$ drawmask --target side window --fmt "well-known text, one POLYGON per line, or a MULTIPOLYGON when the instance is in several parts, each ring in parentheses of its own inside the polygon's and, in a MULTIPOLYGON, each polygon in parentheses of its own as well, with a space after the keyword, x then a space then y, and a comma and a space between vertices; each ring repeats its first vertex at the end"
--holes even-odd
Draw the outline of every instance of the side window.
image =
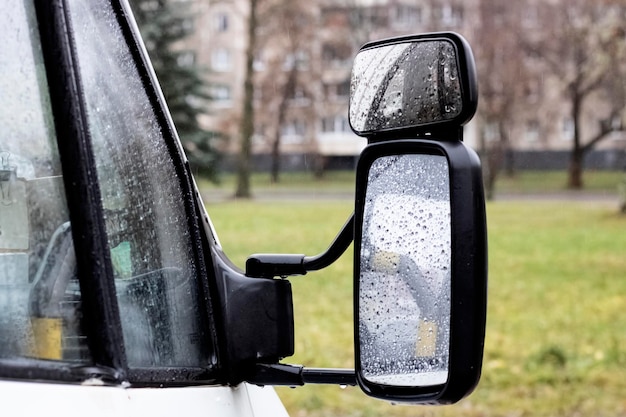
POLYGON ((167 366, 206 366, 212 357, 205 324, 191 239, 188 229, 182 191, 162 132, 114 12, 109 5, 97 0, 70 0, 70 5, 82 83, 87 107, 88 120, 105 214, 109 248, 113 266, 127 357, 131 367, 167 366))
POLYGON ((56 141, 41 48, 32 1, 13 0, 3 4, 4 9, 0 16, 0 29, 2 36, 0 67, 0 184, 0 358, 30 357, 86 363, 90 362, 89 353, 80 325, 81 320, 80 295, 76 273, 76 263, 56 141))

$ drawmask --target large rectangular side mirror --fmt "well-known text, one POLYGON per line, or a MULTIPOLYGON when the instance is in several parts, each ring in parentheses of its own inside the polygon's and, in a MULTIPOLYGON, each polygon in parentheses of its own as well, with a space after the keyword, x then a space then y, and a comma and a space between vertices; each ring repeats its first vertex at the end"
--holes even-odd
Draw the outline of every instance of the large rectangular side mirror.
POLYGON ((396 402, 445 404, 456 402, 471 392, 479 380, 482 360, 486 314, 487 262, 485 209, 479 159, 474 152, 459 141, 400 140, 369 145, 362 154, 358 164, 355 215, 355 263, 354 267, 355 299, 355 345, 357 382, 366 393, 372 396, 396 402))

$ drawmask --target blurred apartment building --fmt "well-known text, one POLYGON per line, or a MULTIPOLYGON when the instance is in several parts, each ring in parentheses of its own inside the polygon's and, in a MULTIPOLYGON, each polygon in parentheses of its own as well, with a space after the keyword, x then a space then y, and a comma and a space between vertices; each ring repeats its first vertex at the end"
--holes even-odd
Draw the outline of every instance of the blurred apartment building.
MULTIPOLYGON (((354 158, 366 144, 365 140, 353 134, 348 124, 348 104, 352 61, 359 47, 370 40, 429 31, 450 30, 463 34, 473 46, 475 53, 480 47, 479 29, 486 19, 491 19, 480 6, 483 0, 457 1, 450 0, 282 0, 292 11, 282 15, 274 10, 259 9, 259 36, 254 60, 255 78, 255 135, 253 139, 253 154, 269 155, 278 138, 282 157, 304 158, 313 156, 327 158, 354 158)), ((227 154, 235 154, 239 146, 239 123, 242 107, 249 0, 190 0, 194 2, 196 32, 185 47, 192 50, 198 63, 207 69, 212 93, 211 112, 204 117, 203 124, 209 128, 223 133, 227 139, 221 146, 227 154)), ((530 154, 547 151, 562 153, 563 162, 571 146, 574 125, 553 81, 541 79, 527 88, 528 111, 519 113, 519 117, 509 126, 510 146, 516 152, 530 154)), ((477 116, 465 130, 465 141, 474 148, 483 149, 498 135, 497 129, 477 116)), ((598 146, 611 154, 626 152, 626 139, 623 134, 616 133, 598 146)), ((530 10, 519 18, 531 27, 536 17, 530 10)), ((479 71, 487 71, 478 62, 479 71)))

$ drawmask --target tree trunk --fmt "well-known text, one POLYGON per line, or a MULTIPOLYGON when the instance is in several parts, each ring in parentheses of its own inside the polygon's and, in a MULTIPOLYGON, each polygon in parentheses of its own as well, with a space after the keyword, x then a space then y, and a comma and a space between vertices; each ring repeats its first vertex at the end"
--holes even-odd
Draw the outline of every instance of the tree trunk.
POLYGON ((319 154, 315 154, 313 157, 313 174, 315 179, 322 179, 324 176, 326 171, 327 157, 323 155, 319 154))
POLYGON ((270 183, 274 184, 278 183, 280 179, 279 177, 280 173, 280 134, 280 124, 275 134, 275 138, 272 144, 271 159, 271 164, 270 183))
MULTIPOLYGON (((293 66, 289 71, 286 82, 283 86, 279 105, 274 139, 272 143, 271 162, 271 183, 279 183, 280 165, 280 149, 281 129, 286 119, 287 107, 290 98, 294 93, 297 82, 297 70, 298 72, 297 62, 294 60, 293 66)), ((297 50, 292 47, 293 52, 297 50)))
POLYGON ((567 187, 570 189, 574 189, 578 190, 583 188, 583 182, 582 177, 584 152, 580 149, 574 149, 572 152, 568 170, 568 180, 567 187))
POLYGON ((235 197, 240 198, 251 198, 250 182, 251 168, 251 143, 254 132, 254 111, 253 102, 254 96, 253 73, 253 62, 256 45, 257 5, 257 0, 250 0, 249 4, 250 6, 248 21, 248 46, 246 52, 246 65, 244 85, 244 95, 240 129, 241 133, 240 154, 239 152, 237 179, 237 185, 235 197))
POLYGON ((572 94, 571 92, 572 102, 571 116, 574 124, 574 134, 573 147, 572 147, 568 172, 567 188, 577 190, 582 189, 583 185, 582 175, 583 169, 584 150, 581 145, 580 118, 582 99, 575 88, 572 88, 572 94))

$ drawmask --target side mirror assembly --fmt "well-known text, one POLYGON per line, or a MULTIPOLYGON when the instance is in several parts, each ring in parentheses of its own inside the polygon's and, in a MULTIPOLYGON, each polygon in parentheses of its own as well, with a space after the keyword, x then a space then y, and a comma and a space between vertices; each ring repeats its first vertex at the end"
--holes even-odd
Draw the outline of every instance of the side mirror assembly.
POLYGON ((485 332, 487 279, 487 242, 484 197, 479 156, 462 142, 463 125, 471 119, 477 108, 477 85, 473 55, 467 42, 456 33, 433 33, 392 39, 366 44, 356 57, 351 81, 350 122, 355 133, 368 138, 370 145, 362 152, 357 168, 354 241, 355 355, 357 384, 369 395, 395 402, 445 404, 456 402, 472 391, 480 377, 485 332))
POLYGON ((433 404, 451 404, 468 395, 478 383, 481 370, 485 332, 487 285, 487 240, 484 196, 480 163, 477 154, 462 142, 463 125, 471 119, 477 108, 477 84, 472 53, 466 41, 455 33, 436 33, 390 39, 364 45, 355 60, 351 84, 350 123, 355 133, 368 138, 369 144, 361 154, 357 167, 355 211, 325 253, 315 256, 291 254, 256 254, 247 259, 245 276, 266 280, 303 274, 329 266, 354 242, 354 289, 355 369, 313 369, 269 361, 257 364, 254 373, 245 380, 252 383, 295 386, 312 383, 358 384, 367 395, 395 402, 433 404))

